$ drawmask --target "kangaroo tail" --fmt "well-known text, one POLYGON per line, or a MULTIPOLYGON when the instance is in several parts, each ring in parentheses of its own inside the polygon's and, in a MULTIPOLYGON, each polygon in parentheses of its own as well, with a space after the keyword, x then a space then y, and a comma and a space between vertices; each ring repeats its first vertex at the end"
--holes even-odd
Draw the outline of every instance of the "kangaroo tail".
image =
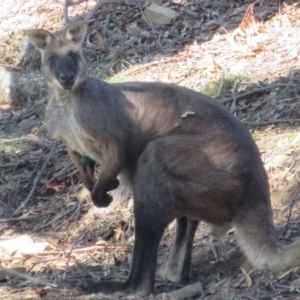
POLYGON ((242 211, 238 216, 234 222, 235 230, 238 242, 251 264, 258 269, 266 269, 272 271, 284 271, 295 267, 300 266, 300 241, 296 241, 289 245, 283 245, 278 240, 272 219, 272 211, 269 202, 263 203, 257 201, 246 207, 244 207, 242 211))

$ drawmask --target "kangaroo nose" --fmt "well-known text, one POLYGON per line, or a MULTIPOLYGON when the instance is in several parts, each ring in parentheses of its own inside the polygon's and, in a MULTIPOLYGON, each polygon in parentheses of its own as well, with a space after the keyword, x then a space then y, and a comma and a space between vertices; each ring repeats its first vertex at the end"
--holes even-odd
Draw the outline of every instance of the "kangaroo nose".
POLYGON ((73 72, 69 72, 67 73, 63 73, 59 74, 59 78, 58 78, 60 83, 64 88, 68 89, 72 87, 74 83, 75 79, 74 73, 73 72))

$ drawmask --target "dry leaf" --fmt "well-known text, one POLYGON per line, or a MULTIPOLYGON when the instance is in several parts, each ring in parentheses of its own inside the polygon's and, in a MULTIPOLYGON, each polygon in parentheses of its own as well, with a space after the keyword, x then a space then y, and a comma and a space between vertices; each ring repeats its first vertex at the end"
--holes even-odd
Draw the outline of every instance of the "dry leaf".
POLYGON ((262 44, 257 44, 255 48, 252 49, 253 52, 258 53, 264 50, 265 48, 266 47, 262 44))
POLYGON ((59 243, 59 239, 55 237, 49 237, 48 236, 47 241, 54 246, 57 246, 59 243))
POLYGON ((0 243, 0 247, 2 247, 10 253, 15 257, 21 257, 23 253, 24 254, 32 254, 41 252, 45 250, 48 245, 48 243, 47 242, 43 242, 35 243, 34 242, 28 235, 18 237, 7 240, 0 243))
POLYGON ((94 35, 95 38, 99 46, 100 43, 102 43, 103 37, 103 35, 98 31, 96 31, 94 35))
POLYGON ((138 34, 143 30, 135 24, 132 24, 127 28, 127 32, 130 34, 138 34))
POLYGON ((118 225, 117 228, 114 229, 113 239, 114 241, 118 241, 119 240, 121 235, 123 232, 120 225, 118 225))
POLYGON ((78 192, 77 196, 77 200, 80 202, 82 202, 90 193, 85 187, 83 188, 78 192))
POLYGON ((70 181, 70 177, 67 177, 62 180, 58 182, 56 181, 51 182, 43 186, 43 187, 40 191, 42 194, 47 192, 48 189, 53 189, 58 192, 66 188, 66 183, 69 183, 70 181))
POLYGON ((252 286, 252 280, 248 273, 246 272, 244 268, 241 268, 241 270, 243 274, 245 277, 247 284, 248 288, 252 286))
POLYGON ((104 240, 102 239, 98 241, 95 243, 95 245, 100 246, 106 246, 109 244, 104 240))
POLYGON ((9 229, 5 231, 4 234, 6 235, 10 235, 14 233, 14 230, 13 229, 9 229))
POLYGON ((0 109, 6 110, 11 109, 14 107, 10 104, 1 104, 0 107, 0 109))
POLYGON ((255 2, 248 7, 248 8, 243 19, 240 24, 238 29, 240 33, 241 33, 248 36, 258 32, 258 25, 253 11, 255 2))

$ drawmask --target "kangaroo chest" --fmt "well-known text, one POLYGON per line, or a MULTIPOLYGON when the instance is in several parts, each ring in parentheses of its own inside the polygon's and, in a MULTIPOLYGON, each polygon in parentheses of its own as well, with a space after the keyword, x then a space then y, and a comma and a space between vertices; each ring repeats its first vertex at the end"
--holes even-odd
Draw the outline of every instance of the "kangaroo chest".
POLYGON ((84 156, 87 156, 100 163, 102 157, 101 152, 101 148, 97 142, 86 131, 80 123, 76 120, 75 115, 74 109, 69 105, 61 106, 63 105, 57 105, 54 103, 49 103, 46 109, 46 118, 47 128, 52 137, 67 143, 70 148, 75 151, 84 156))

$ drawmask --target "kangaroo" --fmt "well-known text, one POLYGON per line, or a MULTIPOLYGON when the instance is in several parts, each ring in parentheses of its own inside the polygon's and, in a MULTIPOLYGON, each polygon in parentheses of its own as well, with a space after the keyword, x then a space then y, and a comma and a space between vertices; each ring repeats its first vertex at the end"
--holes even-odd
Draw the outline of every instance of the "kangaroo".
POLYGON ((87 32, 87 24, 83 21, 77 21, 67 26, 61 35, 57 36, 43 29, 28 30, 27 34, 31 42, 40 50, 42 58, 42 69, 49 88, 49 99, 46 110, 46 120, 49 132, 54 138, 64 141, 71 158, 79 170, 81 179, 91 192, 91 198, 96 206, 107 206, 112 201, 107 192, 116 188, 119 183, 118 178, 132 188, 134 197, 135 237, 132 266, 126 282, 89 280, 69 283, 76 286, 84 293, 131 293, 148 295, 154 292, 154 286, 158 246, 163 233, 168 224, 176 218, 176 232, 174 244, 169 261, 157 271, 164 278, 175 282, 188 280, 194 235, 200 220, 213 225, 217 234, 222 234, 234 226, 238 242, 250 263, 256 268, 276 271, 289 269, 300 265, 300 242, 296 241, 290 245, 282 245, 277 238, 273 223, 267 175, 258 149, 247 128, 214 99, 192 90, 175 85, 156 82, 133 82, 112 84, 87 76, 87 69, 81 46, 87 32), (94 180, 94 162, 100 163, 100 173, 98 179, 94 180))

